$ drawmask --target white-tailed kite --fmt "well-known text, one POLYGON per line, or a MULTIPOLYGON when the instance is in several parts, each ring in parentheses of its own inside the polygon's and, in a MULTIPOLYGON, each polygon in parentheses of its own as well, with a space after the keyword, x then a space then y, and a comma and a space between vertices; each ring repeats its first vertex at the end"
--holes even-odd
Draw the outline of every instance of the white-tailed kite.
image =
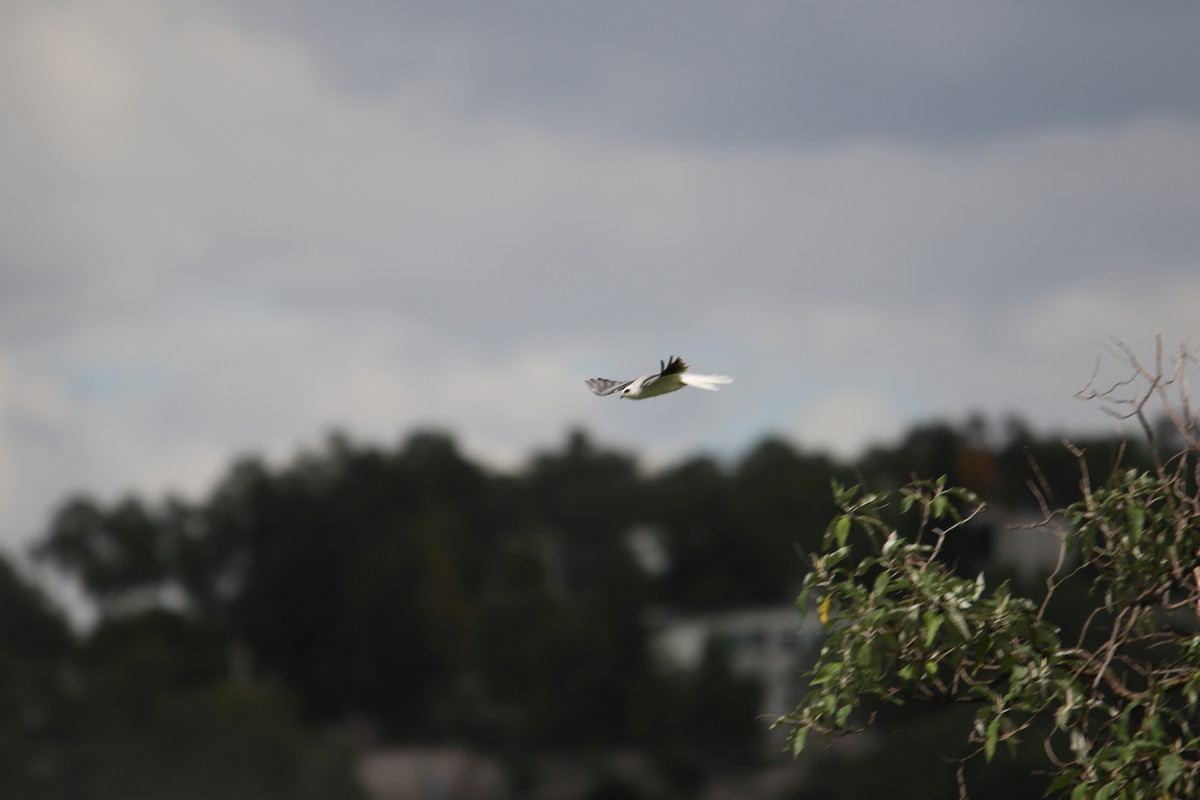
POLYGON ((720 375, 702 375, 689 372, 689 366, 680 358, 672 356, 666 362, 660 361, 660 372, 648 374, 632 380, 620 381, 602 378, 587 379, 586 384, 597 395, 605 396, 620 391, 620 397, 638 400, 654 397, 681 389, 688 386, 716 392, 718 385, 732 383, 732 377, 720 375))

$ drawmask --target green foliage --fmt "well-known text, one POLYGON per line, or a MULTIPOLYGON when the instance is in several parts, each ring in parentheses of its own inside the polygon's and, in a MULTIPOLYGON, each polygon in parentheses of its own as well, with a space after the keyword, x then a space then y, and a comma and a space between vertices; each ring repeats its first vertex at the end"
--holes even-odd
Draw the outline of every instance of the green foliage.
MULTIPOLYGON (((1062 512, 1071 532, 1067 545, 1079 564, 1049 581, 1050 595, 1070 580, 1089 580, 1094 608, 1073 643, 1046 616, 1047 603, 1015 595, 1006 581, 990 587, 983 572, 973 578, 958 576, 939 558, 949 536, 972 536, 970 523, 982 507, 973 492, 947 487, 945 479, 913 482, 896 493, 868 493, 834 484, 834 496, 843 511, 828 524, 821 552, 814 555, 798 601, 802 612, 815 605, 828 636, 810 676, 810 687, 794 712, 783 719, 794 753, 804 750, 811 736, 859 732, 871 724, 882 707, 892 704, 968 705, 976 709, 965 736, 971 749, 957 759, 993 761, 1001 744, 1013 749, 1026 736, 1041 739, 1049 756, 1044 768, 1056 772, 1050 792, 1071 790, 1072 798, 1194 796, 1200 786, 1200 637, 1197 633, 1200 587, 1200 506, 1186 466, 1170 471, 1117 470, 1102 489, 1093 490, 1083 481, 1083 498, 1062 512)), ((1194 456, 1183 454, 1177 464, 1194 465, 1194 456)))
POLYGON ((946 488, 943 481, 912 483, 899 493, 900 512, 918 517, 917 533, 911 540, 903 538, 884 519, 883 512, 895 498, 891 493, 866 494, 834 484, 834 493, 843 510, 827 527, 824 554, 815 555, 798 602, 803 609, 816 597, 822 608, 832 609, 826 621, 829 634, 810 680, 811 689, 793 717, 792 745, 799 751, 809 731, 828 734, 855 731, 871 720, 860 713, 877 703, 899 703, 912 700, 935 704, 980 703, 981 747, 989 756, 1001 735, 1011 735, 1014 718, 988 712, 1017 703, 1032 710, 1039 698, 1025 695, 1030 669, 1052 669, 1046 658, 1060 647, 1057 634, 1049 624, 1037 618, 1033 602, 1013 596, 1004 583, 989 592, 982 575, 974 580, 958 577, 936 557, 947 535, 974 516, 977 499, 965 490, 946 488))

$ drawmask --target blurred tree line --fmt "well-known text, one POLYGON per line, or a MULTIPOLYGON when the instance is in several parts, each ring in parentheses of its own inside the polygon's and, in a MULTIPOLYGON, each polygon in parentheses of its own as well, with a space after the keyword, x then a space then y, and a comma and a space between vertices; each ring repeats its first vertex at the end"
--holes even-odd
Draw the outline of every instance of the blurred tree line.
MULTIPOLYGON (((357 797, 349 749, 316 732, 367 728, 379 742, 464 742, 502 757, 519 784, 536 752, 631 747, 650 754, 682 791, 712 770, 744 768, 764 756, 756 685, 733 672, 721 647, 711 647, 693 671, 658 661, 650 650, 649 610, 697 611, 792 602, 805 571, 796 549, 816 551, 835 507, 830 480, 894 489, 916 475, 942 475, 998 506, 1033 504, 1031 456, 1059 503, 1079 499, 1078 463, 1056 438, 1037 438, 1020 422, 971 421, 917 426, 895 445, 872 449, 851 465, 771 437, 731 464, 700 456, 647 475, 631 455, 599 447, 580 431, 570 434, 560 450, 537 454, 516 474, 497 474, 466 458, 447 434, 420 431, 394 448, 371 447, 338 435, 281 466, 248 457, 233 464, 208 496, 194 502, 127 497, 108 504, 77 496, 58 508, 33 554, 76 582, 96 608, 97 623, 76 633, 48 597, 9 563, 0 559, 0 795, 16 798, 357 797), (665 556, 662 570, 646 570, 629 545, 634 528, 655 531, 665 556)), ((1080 443, 1101 475, 1111 466, 1121 445, 1115 439, 1080 443)), ((974 563, 987 559, 988 539, 981 535, 946 557, 974 563)))

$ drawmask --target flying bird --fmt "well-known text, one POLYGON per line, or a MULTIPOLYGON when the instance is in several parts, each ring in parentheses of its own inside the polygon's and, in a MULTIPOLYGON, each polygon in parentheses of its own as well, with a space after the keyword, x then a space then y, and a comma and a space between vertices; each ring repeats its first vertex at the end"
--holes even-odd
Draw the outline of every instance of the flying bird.
POLYGON ((687 386, 716 392, 718 385, 732 383, 732 377, 720 375, 706 375, 691 373, 687 364, 680 358, 672 356, 666 362, 660 361, 660 372, 652 373, 630 380, 620 381, 603 378, 593 378, 586 381, 587 386, 597 395, 604 396, 620 391, 620 397, 636 400, 646 399, 682 389, 687 386))

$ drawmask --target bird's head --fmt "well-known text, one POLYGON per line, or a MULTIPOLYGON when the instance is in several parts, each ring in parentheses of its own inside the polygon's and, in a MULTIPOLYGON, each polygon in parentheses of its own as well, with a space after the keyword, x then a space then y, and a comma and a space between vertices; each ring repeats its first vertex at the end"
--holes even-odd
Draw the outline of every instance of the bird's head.
POLYGON ((632 383, 621 391, 620 397, 624 398, 635 399, 641 394, 641 381, 639 380, 632 383))

